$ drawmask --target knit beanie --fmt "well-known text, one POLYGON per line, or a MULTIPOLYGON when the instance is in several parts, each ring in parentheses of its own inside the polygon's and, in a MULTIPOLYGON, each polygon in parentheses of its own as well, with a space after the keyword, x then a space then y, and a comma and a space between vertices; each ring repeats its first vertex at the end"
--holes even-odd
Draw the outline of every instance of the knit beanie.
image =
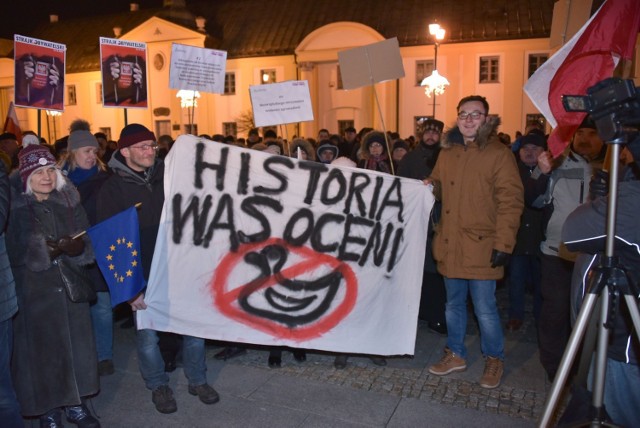
POLYGON ((28 180, 32 173, 41 168, 56 165, 56 160, 52 153, 46 147, 38 145, 29 145, 18 153, 19 162, 19 172, 22 180, 23 190, 26 190, 28 180))
POLYGON ((96 138, 90 131, 82 130, 78 130, 70 133, 68 140, 68 150, 72 151, 84 147, 90 147, 99 148, 98 142, 96 138))
POLYGON ((150 140, 155 142, 156 140, 154 133, 152 132, 143 125, 134 123, 126 126, 122 129, 118 143, 118 148, 121 149, 129 147, 140 142, 150 140))

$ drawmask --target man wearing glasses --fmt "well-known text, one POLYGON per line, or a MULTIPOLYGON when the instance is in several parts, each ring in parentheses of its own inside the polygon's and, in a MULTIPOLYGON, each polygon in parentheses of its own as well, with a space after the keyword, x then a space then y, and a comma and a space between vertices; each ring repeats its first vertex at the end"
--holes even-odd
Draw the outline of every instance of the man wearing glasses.
POLYGON ((510 150, 501 143, 496 134, 499 119, 488 117, 489 105, 483 96, 474 95, 463 98, 459 103, 457 124, 443 138, 441 151, 432 174, 425 182, 434 184, 434 193, 442 203, 442 216, 437 226, 433 247, 433 253, 439 271, 444 277, 447 299, 445 312, 448 331, 447 343, 442 360, 428 368, 432 374, 441 375, 466 370, 467 351, 464 344, 467 322, 467 296, 470 292, 480 329, 481 349, 485 359, 485 369, 479 383, 481 387, 491 389, 499 386, 503 372, 504 338, 495 298, 496 280, 503 277, 504 268, 514 247, 523 207, 523 189, 515 159, 510 150))
MULTIPOLYGON (((148 280, 164 199, 164 189, 163 184, 164 162, 155 156, 157 146, 154 133, 141 124, 131 124, 122 129, 117 147, 108 164, 114 174, 105 181, 100 191, 97 204, 98 219, 102 221, 140 202, 141 204, 138 214, 140 231, 141 257, 144 276, 148 280)), ((159 413, 172 413, 177 411, 177 404, 173 396, 173 392, 168 384, 169 380, 158 341, 159 332, 149 329, 137 330, 137 348, 140 371, 146 385, 152 392, 152 400, 159 413)), ((207 383, 204 339, 184 335, 182 340, 184 371, 189 383, 188 391, 192 395, 197 395, 204 404, 212 404, 219 401, 219 394, 207 383)), ((129 302, 133 311, 146 309, 143 291, 129 302)))

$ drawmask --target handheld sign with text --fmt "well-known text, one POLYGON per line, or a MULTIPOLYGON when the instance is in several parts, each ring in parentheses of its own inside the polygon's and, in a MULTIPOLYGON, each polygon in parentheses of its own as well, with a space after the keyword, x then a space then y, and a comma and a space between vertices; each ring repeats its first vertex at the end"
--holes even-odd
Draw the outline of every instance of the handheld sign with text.
POLYGON ((15 106, 52 110, 63 111, 64 107, 65 69, 66 45, 17 35, 14 35, 15 97, 15 106))
POLYGON ((385 355, 414 353, 429 214, 435 198, 422 182, 372 171, 326 165, 213 142, 188 135, 179 137, 166 159, 164 180, 165 198, 145 301, 148 309, 137 312, 137 326, 224 341, 309 348, 328 351, 385 355))
POLYGON ((249 88, 253 110, 255 126, 268 126, 309 121, 314 120, 308 83, 307 81, 288 81, 284 82, 262 85, 254 85, 249 88))
POLYGON ((101 37, 100 44, 103 102, 103 107, 142 108, 148 108, 147 94, 148 93, 146 69, 146 43, 101 37))
POLYGON ((170 79, 169 86, 173 89, 198 91, 208 93, 216 93, 220 94, 224 93, 224 88, 227 52, 222 51, 173 43, 172 48, 170 71, 170 79))

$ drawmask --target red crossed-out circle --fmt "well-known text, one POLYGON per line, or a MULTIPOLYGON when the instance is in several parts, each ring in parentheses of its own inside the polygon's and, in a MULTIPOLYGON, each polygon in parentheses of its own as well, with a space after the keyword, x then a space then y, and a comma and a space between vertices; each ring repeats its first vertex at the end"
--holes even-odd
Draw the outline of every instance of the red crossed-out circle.
POLYGON ((294 246, 279 238, 271 238, 266 241, 258 243, 242 244, 236 252, 231 252, 222 259, 215 271, 210 287, 214 300, 214 305, 226 316, 251 327, 276 337, 300 341, 307 340, 318 337, 330 330, 342 321, 351 311, 355 305, 358 285, 356 276, 351 268, 345 263, 332 256, 316 252, 309 248, 294 246), (285 268, 279 273, 288 279, 294 279, 301 275, 323 266, 327 266, 341 273, 345 282, 343 300, 332 310, 307 326, 289 327, 275 321, 249 313, 240 307, 238 300, 239 296, 250 294, 268 287, 275 286, 278 282, 274 275, 264 278, 259 278, 235 288, 229 282, 232 273, 239 269, 245 269, 244 256, 251 252, 257 252, 270 245, 278 245, 283 247, 290 253, 296 254, 301 260, 294 264, 285 268))

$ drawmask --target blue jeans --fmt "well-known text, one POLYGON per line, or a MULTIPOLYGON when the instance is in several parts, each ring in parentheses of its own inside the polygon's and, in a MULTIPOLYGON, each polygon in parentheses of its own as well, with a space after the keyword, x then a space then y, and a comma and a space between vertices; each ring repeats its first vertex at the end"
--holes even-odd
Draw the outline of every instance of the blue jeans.
POLYGON ((479 322, 482 353, 486 356, 504 359, 504 337, 498 312, 495 295, 496 280, 480 280, 454 279, 444 277, 447 296, 446 308, 445 312, 448 330, 447 345, 450 350, 464 359, 467 354, 464 342, 467 324, 467 296, 470 292, 476 316, 479 322))
POLYGON ((525 300, 525 291, 527 282, 531 283, 533 287, 533 314, 536 321, 538 320, 542 301, 540 289, 541 273, 541 265, 539 257, 535 255, 513 255, 510 260, 509 271, 509 319, 524 320, 525 300))
MULTIPOLYGON (((165 371, 165 364, 158 345, 158 333, 154 330, 147 329, 137 330, 137 349, 140 371, 148 389, 154 390, 160 386, 168 384, 169 378, 165 371)), ((195 386, 207 383, 206 375, 205 352, 205 346, 204 339, 185 335, 183 337, 183 353, 182 353, 184 373, 188 380, 190 385, 195 386)))
POLYGON ((96 342, 96 348, 98 361, 113 360, 113 314, 111 304, 110 295, 108 291, 97 292, 97 300, 90 306, 94 334, 96 342))
POLYGON ((0 322, 0 425, 9 428, 16 428, 24 426, 20 412, 20 408, 13 386, 10 367, 10 363, 12 352, 12 347, 13 339, 11 318, 0 322))
MULTIPOLYGON (((640 422, 640 386, 640 366, 632 364, 628 364, 608 358, 607 360, 606 372, 604 390, 604 404, 607 412, 613 422, 617 425, 628 427, 638 426, 640 422)), ((589 375, 589 383, 592 384, 593 368, 593 363, 589 375)))

